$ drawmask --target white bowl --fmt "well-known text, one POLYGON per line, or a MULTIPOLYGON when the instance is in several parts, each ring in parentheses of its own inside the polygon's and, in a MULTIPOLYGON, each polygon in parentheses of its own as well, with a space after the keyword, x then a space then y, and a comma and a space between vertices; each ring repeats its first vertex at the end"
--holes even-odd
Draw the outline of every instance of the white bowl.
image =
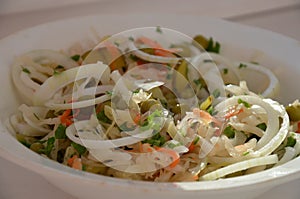
MULTIPOLYGON (((241 198, 241 192, 244 199, 253 198, 277 185, 300 178, 300 161, 299 157, 281 166, 254 174, 232 178, 206 182, 160 183, 133 181, 114 178, 78 171, 42 157, 23 146, 5 129, 3 122, 9 115, 15 112, 20 101, 11 82, 10 73, 10 66, 15 56, 30 50, 41 48, 52 49, 66 49, 76 42, 84 40, 92 35, 94 30, 103 35, 115 33, 132 28, 148 26, 160 26, 174 29, 189 35, 201 34, 213 37, 222 43, 222 53, 236 60, 255 61, 270 68, 279 78, 281 89, 279 95, 276 99, 285 104, 291 102, 297 98, 300 98, 297 81, 300 75, 300 69, 298 65, 300 61, 300 47, 299 42, 272 32, 256 28, 241 25, 218 19, 190 16, 181 16, 163 15, 155 16, 131 15, 122 16, 110 15, 98 15, 60 21, 37 26, 14 34, 0 41, 1 66, 0 79, 1 90, 0 113, 1 124, 0 129, 0 155, 5 158, 15 163, 31 170, 41 175, 54 185, 79 198, 91 199, 96 198, 126 198, 137 199, 142 197, 146 199, 161 198, 172 199, 192 197, 216 199, 217 198, 228 199, 241 198)), ((251 88, 259 87, 254 81, 249 81, 251 88)))

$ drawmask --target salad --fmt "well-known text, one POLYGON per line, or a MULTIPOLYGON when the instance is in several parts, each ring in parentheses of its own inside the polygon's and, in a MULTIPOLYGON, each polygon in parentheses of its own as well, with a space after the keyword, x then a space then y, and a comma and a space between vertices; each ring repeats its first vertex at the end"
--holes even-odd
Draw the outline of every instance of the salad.
POLYGON ((46 49, 33 50, 17 57, 12 67, 12 80, 24 103, 19 106, 17 111, 6 122, 8 128, 22 144, 38 154, 75 169, 108 176, 128 179, 161 182, 197 181, 212 180, 249 174, 281 165, 298 156, 300 152, 300 104, 297 100, 286 106, 272 99, 279 89, 279 81, 271 70, 259 64, 232 60, 222 55, 221 43, 198 34, 193 38, 180 35, 175 39, 177 32, 157 27, 148 29, 149 34, 136 30, 101 38, 98 45, 88 48, 77 45, 67 51, 57 51, 46 49), (268 83, 258 94, 248 89, 247 82, 242 79, 240 74, 247 69, 265 75, 268 83))

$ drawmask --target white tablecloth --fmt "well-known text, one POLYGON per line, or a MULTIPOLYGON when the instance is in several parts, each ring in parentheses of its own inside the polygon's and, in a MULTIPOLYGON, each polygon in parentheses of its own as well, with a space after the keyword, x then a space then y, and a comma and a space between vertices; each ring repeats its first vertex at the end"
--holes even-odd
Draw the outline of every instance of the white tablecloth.
MULTIPOLYGON (((195 15, 202 15, 227 18, 232 21, 264 28, 292 37, 300 41, 300 0, 267 0, 263 1, 255 0, 241 0, 237 1, 232 0, 220 1, 214 0, 210 1, 198 0, 183 1, 167 0, 161 1, 155 0, 149 1, 127 0, 122 1, 92 0, 85 1, 81 0, 69 1, 71 0, 57 0, 49 1, 25 0, 21 1, 15 0, 1 0, 0 5, 0 39, 18 30, 49 21, 83 15, 105 13, 165 13, 173 13, 195 15)), ((75 199, 73 197, 56 188, 41 177, 34 173, 0 158, 0 199, 16 199, 20 198, 25 199, 41 198, 46 199, 75 199)), ((300 179, 276 188, 259 198, 266 199, 298 199, 300 196, 300 179)))

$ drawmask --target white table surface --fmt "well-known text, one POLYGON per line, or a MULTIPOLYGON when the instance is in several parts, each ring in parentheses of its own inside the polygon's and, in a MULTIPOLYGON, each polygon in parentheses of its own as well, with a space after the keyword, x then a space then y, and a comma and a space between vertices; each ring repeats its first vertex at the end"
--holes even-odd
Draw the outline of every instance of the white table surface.
MULTIPOLYGON (((157 13, 172 14, 176 13, 180 14, 201 15, 220 17, 236 22, 264 28, 283 34, 296 39, 300 42, 300 0, 267 0, 263 1, 257 0, 225 0, 221 1, 213 0, 209 1, 199 0, 180 1, 170 0, 159 1, 159 0, 146 1, 130 0, 119 1, 99 0, 77 0, 73 1, 69 0, 54 0, 50 2, 49 0, 0 0, 0 39, 16 31, 39 24, 55 20, 92 14, 107 13, 157 13)), ((38 175, 21 167, 0 158, 0 199, 33 199, 37 198, 50 199, 73 199, 75 198, 56 188, 38 175)), ((258 198, 262 199, 300 199, 300 179, 276 188, 258 198)))

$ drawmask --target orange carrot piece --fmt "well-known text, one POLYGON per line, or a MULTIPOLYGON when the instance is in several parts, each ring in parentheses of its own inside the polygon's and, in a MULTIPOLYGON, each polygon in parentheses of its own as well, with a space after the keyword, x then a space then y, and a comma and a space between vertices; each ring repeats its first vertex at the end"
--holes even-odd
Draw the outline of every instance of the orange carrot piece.
POLYGON ((159 147, 155 147, 156 150, 160 152, 166 153, 171 156, 173 161, 168 167, 170 168, 174 168, 180 161, 180 157, 174 150, 170 149, 163 148, 159 147))

